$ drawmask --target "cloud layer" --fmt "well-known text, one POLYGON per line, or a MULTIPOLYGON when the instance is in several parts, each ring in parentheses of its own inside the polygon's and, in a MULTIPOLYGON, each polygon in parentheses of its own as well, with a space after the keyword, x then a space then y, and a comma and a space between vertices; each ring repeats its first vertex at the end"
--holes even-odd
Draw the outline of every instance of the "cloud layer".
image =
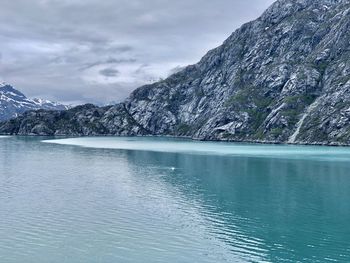
POLYGON ((200 0, 102 0, 2 0, 0 11, 0 78, 12 84, 31 97, 40 97, 70 103, 104 103, 123 100, 132 90, 143 84, 155 81, 186 65, 195 63, 209 50, 219 45, 240 25, 259 16, 274 0, 220 0, 216 1, 200 0))

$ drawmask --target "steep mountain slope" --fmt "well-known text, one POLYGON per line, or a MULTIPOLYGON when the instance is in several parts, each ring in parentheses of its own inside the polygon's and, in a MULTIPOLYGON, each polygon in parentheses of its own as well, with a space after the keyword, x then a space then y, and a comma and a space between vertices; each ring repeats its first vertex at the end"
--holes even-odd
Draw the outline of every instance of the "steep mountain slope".
MULTIPOLYGON (((198 64, 190 66, 163 81, 142 87, 134 91, 124 103, 108 108, 93 108, 100 113, 89 120, 93 125, 80 123, 74 131, 62 129, 58 124, 63 113, 31 112, 16 120, 0 125, 0 132, 10 134, 50 134, 85 135, 99 134, 128 135, 140 134, 186 136, 197 139, 297 143, 332 144, 350 144, 350 0, 279 0, 272 5, 260 18, 244 25, 236 31, 219 47, 207 53, 198 64), (53 114, 58 121, 54 124, 48 121, 53 114), (97 125, 103 127, 103 131, 93 129, 97 125)), ((66 119, 67 124, 72 120, 85 112, 80 112, 72 119, 66 119)))
POLYGON ((53 110, 64 110, 68 109, 68 107, 60 104, 45 100, 37 99, 29 99, 23 94, 17 90, 10 85, 5 83, 0 83, 0 121, 7 120, 16 117, 21 114, 29 110, 36 110, 40 109, 53 110))

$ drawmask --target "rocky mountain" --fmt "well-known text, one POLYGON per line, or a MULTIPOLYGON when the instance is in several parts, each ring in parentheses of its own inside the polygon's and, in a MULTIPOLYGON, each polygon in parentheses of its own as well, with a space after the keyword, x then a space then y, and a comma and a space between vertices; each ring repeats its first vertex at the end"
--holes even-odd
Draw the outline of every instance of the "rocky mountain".
POLYGON ((36 110, 40 109, 53 110, 67 110, 68 108, 67 106, 49 101, 40 99, 28 99, 25 95, 14 88, 10 85, 5 83, 0 83, 0 121, 7 120, 18 116, 29 110, 36 110))
POLYGON ((125 102, 111 107, 100 108, 90 105, 83 106, 63 112, 53 111, 28 112, 19 118, 0 124, 0 132, 4 134, 77 135, 162 135, 183 136, 205 140, 218 140, 343 145, 350 145, 350 0, 280 0, 276 2, 257 19, 244 25, 233 33, 221 46, 207 53, 199 63, 190 66, 162 81, 136 89, 125 102))

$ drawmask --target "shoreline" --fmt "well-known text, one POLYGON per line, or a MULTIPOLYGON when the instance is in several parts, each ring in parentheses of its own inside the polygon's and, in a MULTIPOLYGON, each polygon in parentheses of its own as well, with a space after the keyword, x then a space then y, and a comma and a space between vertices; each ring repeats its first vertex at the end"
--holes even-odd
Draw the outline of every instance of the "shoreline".
POLYGON ((96 137, 119 137, 123 138, 128 137, 133 137, 137 138, 138 137, 142 138, 153 137, 159 137, 179 139, 185 139, 193 141, 210 142, 216 142, 239 143, 256 144, 267 145, 302 146, 314 146, 337 147, 350 147, 350 144, 335 142, 325 143, 327 142, 296 142, 292 143, 286 142, 258 140, 241 140, 219 139, 204 139, 187 136, 162 135, 114 135, 110 134, 100 135, 38 135, 36 134, 20 135, 0 134, 0 138, 13 137, 37 137, 64 138, 73 138, 96 137))

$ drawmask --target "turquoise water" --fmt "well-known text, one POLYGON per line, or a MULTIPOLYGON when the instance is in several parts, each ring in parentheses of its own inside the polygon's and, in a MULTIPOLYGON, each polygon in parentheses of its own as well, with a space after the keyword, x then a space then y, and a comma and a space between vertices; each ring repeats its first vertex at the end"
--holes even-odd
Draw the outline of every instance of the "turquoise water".
POLYGON ((61 262, 171 262, 350 262, 350 148, 258 145, 223 143, 207 143, 173 139, 157 138, 89 138, 50 140, 44 138, 0 137, 0 262, 61 262))

